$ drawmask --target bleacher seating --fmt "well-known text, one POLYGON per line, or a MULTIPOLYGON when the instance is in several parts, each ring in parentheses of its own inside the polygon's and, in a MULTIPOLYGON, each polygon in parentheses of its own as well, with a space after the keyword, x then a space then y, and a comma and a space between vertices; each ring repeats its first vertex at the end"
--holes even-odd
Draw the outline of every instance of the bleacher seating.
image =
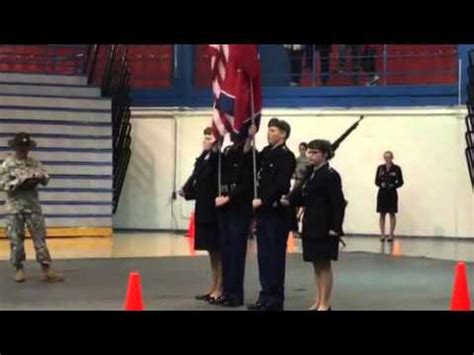
MULTIPOLYGON (((30 153, 43 163, 52 176, 50 184, 40 190, 48 227, 79 228, 112 228, 112 144, 111 99, 101 97, 100 89, 87 86, 86 76, 35 74, 0 73, 0 160, 4 159, 5 155, 13 150, 8 146, 8 140, 12 138, 16 132, 23 131, 29 132, 39 145, 30 153)), ((3 235, 5 212, 3 208, 5 194, 0 193, 0 236, 3 235)))

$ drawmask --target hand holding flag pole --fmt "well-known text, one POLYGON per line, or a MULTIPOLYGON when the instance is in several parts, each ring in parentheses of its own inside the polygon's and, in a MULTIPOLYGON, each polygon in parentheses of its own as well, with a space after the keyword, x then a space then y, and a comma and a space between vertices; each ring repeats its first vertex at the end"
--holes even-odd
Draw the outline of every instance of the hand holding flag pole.
POLYGON ((221 196, 222 194, 222 153, 221 153, 223 142, 223 137, 219 137, 216 142, 217 151, 218 157, 218 196, 221 196))
MULTIPOLYGON (((232 141, 237 144, 248 137, 246 132, 251 124, 257 131, 260 122, 261 100, 260 67, 258 52, 258 46, 254 44, 248 45, 234 45, 223 44, 219 45, 209 45, 211 56, 212 88, 214 96, 213 118, 212 123, 216 137, 222 137, 230 133, 232 141)), ((252 142, 253 156, 254 197, 257 197, 257 184, 255 136, 247 140, 252 142)), ((221 181, 221 160, 219 155, 218 180, 221 181)), ((217 146, 222 147, 222 142, 217 146)), ((221 185, 218 192, 221 193, 221 185)), ((245 149, 249 148, 246 143, 245 149)))

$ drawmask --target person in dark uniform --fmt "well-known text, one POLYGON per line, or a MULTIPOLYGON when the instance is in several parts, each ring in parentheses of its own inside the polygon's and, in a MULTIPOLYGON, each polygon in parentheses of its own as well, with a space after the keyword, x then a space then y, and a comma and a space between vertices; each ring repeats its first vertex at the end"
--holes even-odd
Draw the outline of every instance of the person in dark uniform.
POLYGON ((337 171, 330 167, 328 161, 334 154, 329 141, 323 140, 313 140, 308 145, 308 157, 313 166, 309 169, 302 183, 293 190, 287 201, 283 200, 282 203, 291 205, 304 207, 305 211, 303 219, 302 241, 304 261, 312 263, 314 268, 317 293, 315 302, 310 309, 321 311, 331 310, 330 302, 333 280, 331 261, 338 259, 340 237, 344 234, 342 227, 345 207, 345 201, 342 189, 341 179, 337 171))
POLYGON ((203 151, 201 155, 197 158, 193 172, 180 191, 179 194, 187 200, 195 200, 195 242, 194 246, 195 250, 207 250, 209 254, 212 274, 212 281, 209 290, 206 294, 196 296, 196 299, 203 300, 213 303, 222 295, 222 273, 217 212, 215 205, 215 199, 218 194, 218 153, 216 145, 216 140, 213 135, 212 128, 209 127, 204 130, 203 151))
POLYGON ((398 211, 398 196, 397 189, 401 187, 404 183, 401 168, 397 165, 393 164, 393 153, 390 151, 386 151, 384 155, 385 164, 378 166, 375 179, 375 183, 379 188, 377 198, 377 212, 380 213, 380 219, 381 241, 385 242, 385 225, 386 213, 390 214, 390 234, 387 242, 392 242, 394 238, 394 233, 396 225, 396 214, 398 211))
POLYGON ((226 307, 238 307, 243 305, 244 299, 244 280, 248 233, 253 213, 252 207, 253 191, 253 163, 249 140, 229 145, 224 151, 222 157, 222 195, 216 198, 216 205, 218 209, 223 273, 223 296, 216 302, 226 307))
POLYGON ((257 216, 257 250, 261 291, 257 302, 248 306, 249 310, 283 310, 284 304, 284 287, 287 241, 290 229, 291 212, 289 208, 282 206, 280 201, 283 195, 288 195, 290 188, 290 182, 296 166, 295 155, 286 147, 286 141, 289 137, 291 128, 287 122, 274 118, 269 121, 267 138, 269 143, 258 155, 258 198, 253 200, 252 204, 257 216))

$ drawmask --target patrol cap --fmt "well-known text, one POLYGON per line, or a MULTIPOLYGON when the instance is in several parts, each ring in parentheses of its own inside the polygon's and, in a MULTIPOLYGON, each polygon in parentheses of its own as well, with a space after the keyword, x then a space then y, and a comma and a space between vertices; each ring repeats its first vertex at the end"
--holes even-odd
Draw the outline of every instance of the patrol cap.
POLYGON ((273 127, 271 126, 277 127, 282 130, 286 132, 286 139, 288 139, 290 135, 291 131, 291 127, 290 126, 286 121, 277 119, 278 118, 273 118, 269 120, 268 127, 273 127))
POLYGON ((20 132, 16 134, 14 138, 8 141, 9 146, 13 148, 20 147, 26 147, 31 149, 36 147, 37 145, 35 141, 31 139, 30 135, 28 133, 24 132, 20 132))
POLYGON ((331 144, 328 140, 318 139, 317 139, 310 141, 308 144, 308 149, 312 149, 319 150, 324 153, 327 153, 327 158, 328 160, 333 158, 335 154, 331 144))

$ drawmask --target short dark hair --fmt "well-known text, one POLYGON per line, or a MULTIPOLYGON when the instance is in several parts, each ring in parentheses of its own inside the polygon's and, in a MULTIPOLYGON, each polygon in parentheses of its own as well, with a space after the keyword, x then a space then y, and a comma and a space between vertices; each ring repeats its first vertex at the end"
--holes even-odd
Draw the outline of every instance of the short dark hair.
POLYGON ((211 135, 213 134, 213 130, 212 127, 206 127, 203 132, 204 135, 211 135))
POLYGON ((309 142, 308 147, 310 149, 318 150, 322 152, 323 154, 327 154, 327 160, 329 160, 333 158, 335 154, 331 144, 328 140, 316 139, 309 142))
POLYGON ((301 142, 299 145, 300 148, 303 147, 306 149, 308 148, 308 144, 305 142, 301 142))
POLYGON ((388 150, 384 152, 384 157, 386 154, 390 154, 390 155, 393 160, 394 157, 393 152, 389 150, 388 150))

